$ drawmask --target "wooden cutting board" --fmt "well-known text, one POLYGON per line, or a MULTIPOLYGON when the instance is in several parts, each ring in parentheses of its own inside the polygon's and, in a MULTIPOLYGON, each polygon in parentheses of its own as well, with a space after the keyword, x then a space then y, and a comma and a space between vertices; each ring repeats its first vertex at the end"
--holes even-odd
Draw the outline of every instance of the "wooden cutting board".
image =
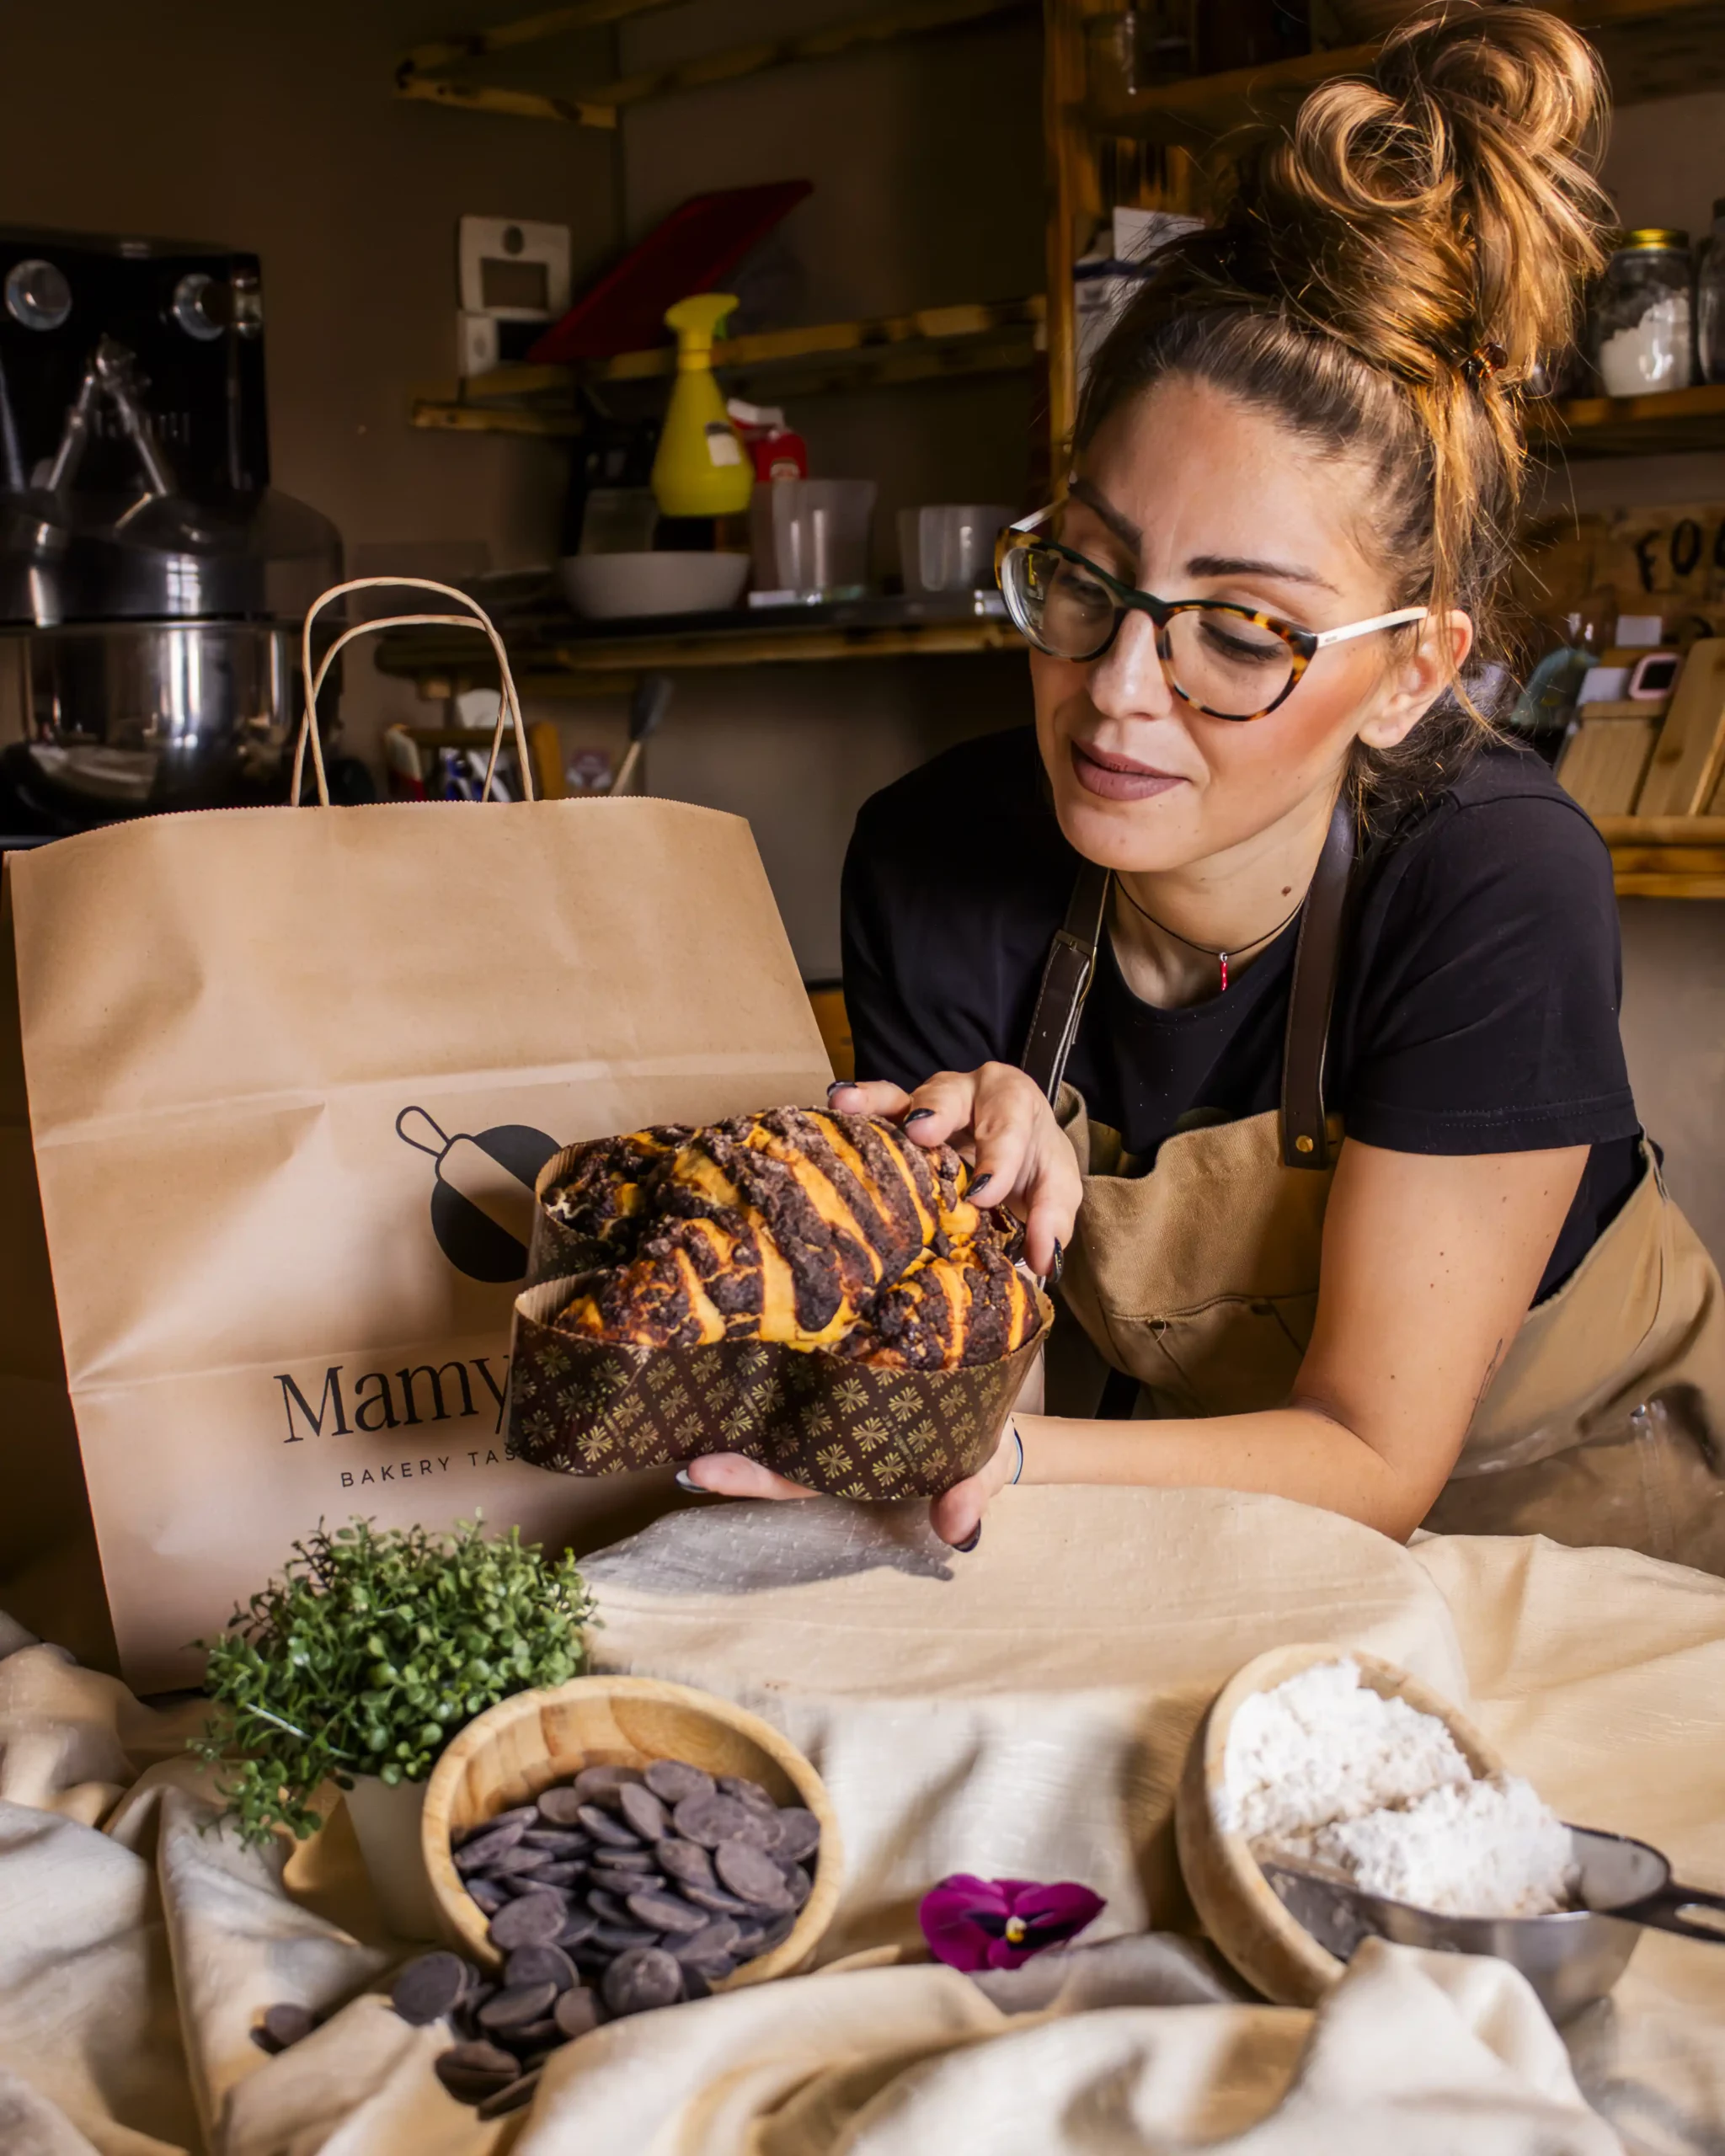
POLYGON ((1584 718, 1565 748, 1555 771, 1559 782, 1591 817, 1626 815, 1637 810, 1637 794, 1644 792, 1643 781, 1660 728, 1655 718, 1584 718))
POLYGON ((1701 640, 1690 648, 1678 681, 1634 810, 1640 815, 1690 815, 1702 813, 1720 779, 1725 760, 1725 638, 1701 640))

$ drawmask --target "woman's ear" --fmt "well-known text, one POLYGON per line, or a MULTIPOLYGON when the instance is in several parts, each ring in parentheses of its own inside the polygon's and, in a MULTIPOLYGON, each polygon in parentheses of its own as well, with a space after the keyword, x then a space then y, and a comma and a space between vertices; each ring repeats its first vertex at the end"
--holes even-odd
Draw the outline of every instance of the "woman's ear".
POLYGON ((1467 613, 1456 610, 1419 625, 1418 640, 1407 658, 1392 662, 1386 673, 1381 699, 1359 730, 1358 739, 1370 748, 1389 749, 1398 745, 1430 708, 1466 661, 1473 640, 1473 625, 1467 613))

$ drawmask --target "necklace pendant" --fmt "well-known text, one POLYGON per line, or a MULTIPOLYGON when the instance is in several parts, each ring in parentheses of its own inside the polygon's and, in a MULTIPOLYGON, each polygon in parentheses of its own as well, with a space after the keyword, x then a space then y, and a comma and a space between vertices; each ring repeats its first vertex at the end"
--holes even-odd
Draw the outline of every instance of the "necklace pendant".
POLYGON ((1227 952, 1224 951, 1217 953, 1220 967, 1220 992, 1226 993, 1229 985, 1229 959, 1227 952))

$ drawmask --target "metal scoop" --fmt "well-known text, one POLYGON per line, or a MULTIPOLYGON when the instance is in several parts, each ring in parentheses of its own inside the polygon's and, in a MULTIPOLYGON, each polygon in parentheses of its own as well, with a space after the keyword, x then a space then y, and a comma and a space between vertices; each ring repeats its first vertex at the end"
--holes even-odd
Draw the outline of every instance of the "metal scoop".
POLYGON ((1725 1920, 1693 1922, 1683 1913, 1690 1909, 1725 1912, 1725 1896, 1674 1882, 1667 1858, 1649 1845, 1627 1837, 1569 1827, 1578 1871, 1577 1908, 1546 1915, 1506 1919, 1447 1917, 1369 1893, 1342 1880, 1270 1860, 1262 1863, 1263 1874, 1290 1913, 1327 1951, 1345 1962, 1367 1935, 1435 1951, 1494 1956, 1512 1964, 1528 1978, 1554 2022, 1567 2020, 1612 1989, 1634 1951, 1643 1926, 1725 1945, 1725 1920))

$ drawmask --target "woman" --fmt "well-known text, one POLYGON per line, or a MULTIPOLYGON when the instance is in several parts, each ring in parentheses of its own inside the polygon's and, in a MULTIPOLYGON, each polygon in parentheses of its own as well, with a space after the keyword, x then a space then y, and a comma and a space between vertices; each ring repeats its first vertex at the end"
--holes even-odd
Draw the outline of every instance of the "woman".
MULTIPOLYGON (((1220 226, 1175 245, 1100 354, 1084 395, 1065 500, 1008 536, 1001 584, 1031 648, 1037 729, 969 744, 886 790, 864 808, 846 871, 846 988, 863 1083, 835 1090, 836 1107, 898 1117, 917 1137, 974 1153, 979 1185, 1024 1217, 1031 1266, 1060 1280, 1066 1312, 1052 1345, 1070 1414, 1016 1413, 992 1461, 934 1508, 937 1531, 972 1548, 989 1498, 1010 1481, 1228 1486, 1336 1509, 1403 1539, 1420 1524, 1621 1543, 1725 1571, 1725 1515, 1711 1433, 1725 1434, 1725 1328, 1718 1275, 1664 1193, 1638 1126, 1618 1036, 1619 937, 1606 850, 1539 760, 1494 738, 1466 687, 1503 648, 1507 572, 1525 454, 1520 401, 1537 360, 1567 343, 1608 205, 1591 177, 1604 99, 1590 48, 1551 15, 1498 7, 1406 27, 1383 50, 1374 81, 1326 84, 1259 160, 1220 226), (1087 1396, 1071 1347, 1098 1351, 1087 1396)), ((695 1467, 704 1486, 739 1494, 793 1494, 757 1467, 721 1460, 695 1467)))

